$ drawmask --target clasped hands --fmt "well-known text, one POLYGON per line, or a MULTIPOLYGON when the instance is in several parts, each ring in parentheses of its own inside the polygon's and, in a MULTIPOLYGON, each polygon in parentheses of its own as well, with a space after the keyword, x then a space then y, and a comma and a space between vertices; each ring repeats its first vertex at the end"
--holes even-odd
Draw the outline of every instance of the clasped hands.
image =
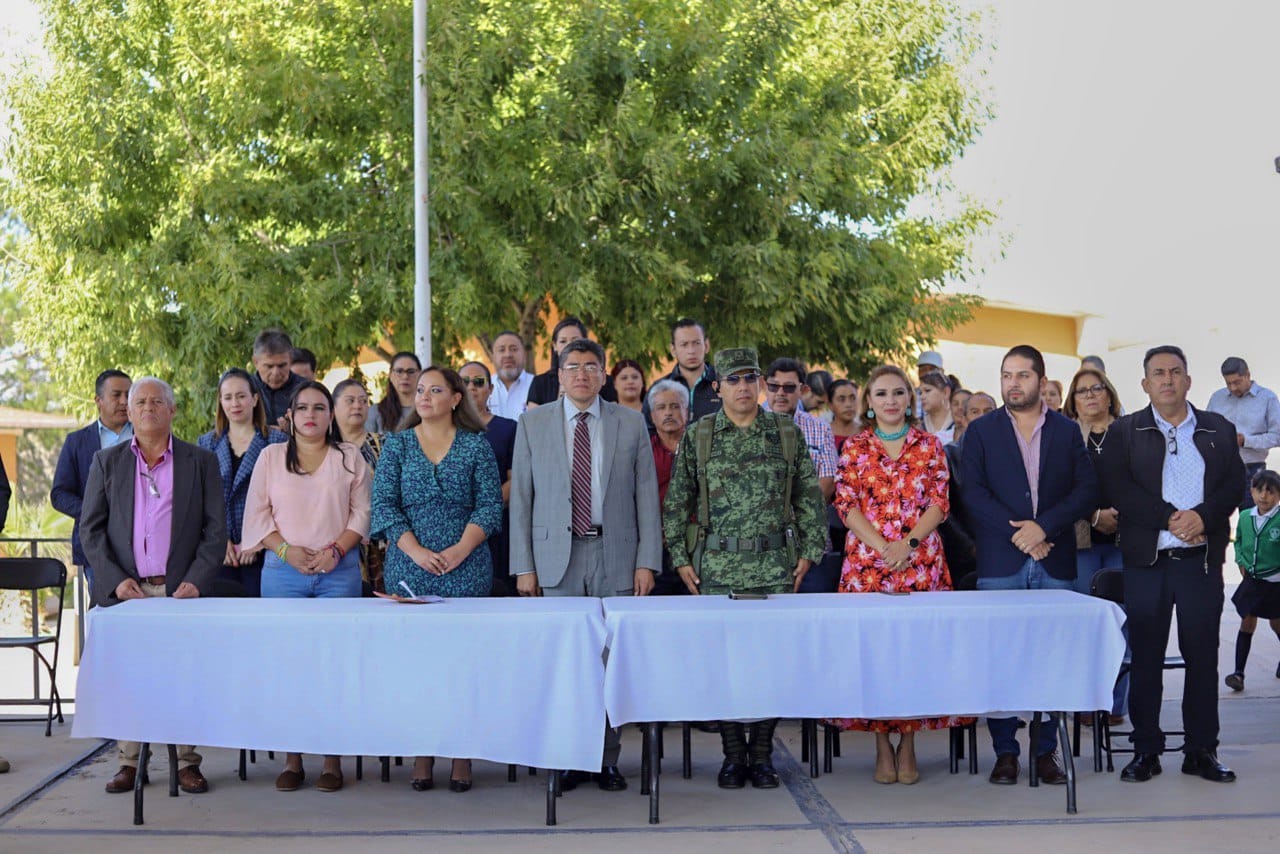
POLYGON ((238 544, 228 541, 224 557, 223 565, 232 567, 252 564, 262 550, 261 546, 251 549, 241 549, 238 544))
POLYGON ((326 574, 330 572, 337 566, 338 560, 332 549, 327 547, 317 550, 295 545, 288 545, 286 553, 286 562, 302 574, 326 574), (302 560, 296 560, 300 554, 302 560))
POLYGON ((422 546, 410 551, 409 556, 417 566, 434 575, 443 575, 455 569, 465 560, 469 553, 457 543, 440 551, 434 551, 422 546))
POLYGON ((1017 529, 1011 538, 1011 542, 1022 552, 1035 560, 1040 561, 1047 557, 1054 545, 1047 541, 1047 536, 1043 529, 1033 520, 1010 521, 1010 525, 1017 529))
POLYGON ((1169 518, 1167 528, 1174 536, 1192 546, 1202 545, 1207 539, 1204 534, 1205 527, 1202 519, 1198 513, 1192 510, 1180 510, 1173 513, 1169 518))
MULTIPOLYGON (((138 582, 132 578, 127 578, 117 586, 114 592, 117 599, 121 601, 146 598, 138 582)), ((182 599, 191 598, 198 598, 200 594, 198 588, 190 582, 182 581, 172 594, 172 598, 182 599)))

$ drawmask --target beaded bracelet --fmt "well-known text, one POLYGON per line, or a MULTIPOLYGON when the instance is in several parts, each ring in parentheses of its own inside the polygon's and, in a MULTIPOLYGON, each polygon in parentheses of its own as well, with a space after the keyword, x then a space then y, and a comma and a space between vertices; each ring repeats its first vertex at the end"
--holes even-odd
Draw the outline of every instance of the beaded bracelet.
POLYGON ((328 549, 332 552, 335 557, 335 563, 340 563, 345 556, 346 553, 336 541, 329 544, 328 549))
POLYGON ((290 546, 287 542, 283 542, 276 548, 275 552, 280 560, 283 562, 287 562, 287 552, 290 546))

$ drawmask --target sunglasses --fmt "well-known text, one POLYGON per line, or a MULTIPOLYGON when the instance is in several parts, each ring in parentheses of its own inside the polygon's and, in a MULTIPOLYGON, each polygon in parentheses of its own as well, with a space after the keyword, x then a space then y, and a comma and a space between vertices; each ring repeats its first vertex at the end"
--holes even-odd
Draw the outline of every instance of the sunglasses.
POLYGON ((788 395, 793 394, 799 389, 799 385, 795 383, 778 383, 766 381, 766 387, 770 393, 783 393, 788 395))
POLYGON ((735 386, 742 382, 749 384, 753 384, 757 382, 760 376, 758 373, 752 372, 741 374, 733 374, 722 378, 721 381, 731 386, 735 386))
POLYGON ((473 386, 477 388, 483 388, 487 383, 487 378, 482 376, 472 377, 473 378, 461 377, 461 381, 464 386, 473 386))

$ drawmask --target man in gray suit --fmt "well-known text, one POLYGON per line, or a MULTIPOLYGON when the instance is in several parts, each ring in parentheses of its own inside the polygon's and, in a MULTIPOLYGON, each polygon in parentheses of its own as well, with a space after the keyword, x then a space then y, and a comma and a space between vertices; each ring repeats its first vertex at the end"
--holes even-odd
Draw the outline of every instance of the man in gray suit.
MULTIPOLYGON (((98 606, 111 606, 125 600, 154 597, 197 598, 212 585, 223 559, 226 540, 222 485, 214 454, 174 438, 170 430, 176 409, 171 386, 153 377, 137 379, 128 393, 129 416, 134 429, 133 439, 98 452, 93 456, 80 519, 82 545, 93 571, 93 597, 98 606)), ((201 757, 191 745, 179 745, 179 786, 190 794, 207 791, 208 785, 200 770, 201 757)), ((140 744, 121 740, 119 747, 121 768, 105 789, 110 793, 129 791, 134 787, 140 744)))
MULTIPOLYGON (((656 571, 661 567, 662 539, 656 469, 643 415, 599 398, 605 380, 603 350, 598 343, 581 338, 565 346, 559 356, 559 379, 564 398, 556 404, 529 409, 519 421, 515 442, 510 499, 510 568, 522 596, 585 596, 648 595, 654 587, 656 571)), ((605 791, 623 791, 627 784, 617 767, 620 745, 619 731, 607 726, 598 786, 605 791)), ((577 771, 562 774, 562 787, 573 788, 584 779, 577 771)))

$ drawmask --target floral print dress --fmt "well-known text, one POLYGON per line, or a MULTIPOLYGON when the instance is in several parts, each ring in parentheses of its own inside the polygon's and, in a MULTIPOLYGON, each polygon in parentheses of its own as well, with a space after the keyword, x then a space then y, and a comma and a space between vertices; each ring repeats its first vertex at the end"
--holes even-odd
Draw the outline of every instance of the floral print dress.
MULTIPOLYGON (((891 457, 871 427, 850 438, 844 445, 837 474, 834 504, 842 519, 853 513, 862 513, 888 542, 904 539, 930 507, 937 507, 946 515, 949 511, 949 474, 942 444, 935 436, 911 426, 898 458, 891 457)), ((912 563, 902 569, 891 569, 871 546, 861 541, 851 527, 845 542, 845 552, 838 592, 950 591, 951 583, 940 534, 933 530, 912 553, 912 563)), ((964 725, 974 718, 940 717, 909 720, 838 719, 830 721, 844 729, 884 732, 910 732, 964 725)))

